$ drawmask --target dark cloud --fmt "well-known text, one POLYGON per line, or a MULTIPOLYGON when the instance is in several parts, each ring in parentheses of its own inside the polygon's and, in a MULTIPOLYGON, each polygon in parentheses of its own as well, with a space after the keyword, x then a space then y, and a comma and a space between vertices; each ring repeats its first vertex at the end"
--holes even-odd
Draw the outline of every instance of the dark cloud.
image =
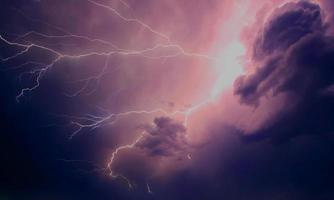
POLYGON ((254 57, 260 59, 264 57, 274 53, 278 51, 285 51, 289 47, 308 34, 318 32, 322 32, 324 28, 322 23, 321 10, 319 5, 313 4, 306 1, 301 1, 297 3, 290 3, 286 4, 282 7, 274 11, 272 15, 266 23, 262 31, 257 38, 256 42, 254 46, 254 57))
POLYGON ((138 148, 145 149, 151 156, 173 156, 180 152, 184 152, 186 149, 187 143, 185 135, 186 129, 182 124, 167 117, 159 117, 154 119, 154 126, 147 126, 144 128, 146 133, 144 137, 137 145, 138 148))
POLYGON ((286 94, 289 109, 283 110, 273 119, 271 119, 270 125, 251 137, 261 138, 258 134, 263 134, 263 137, 267 137, 272 136, 280 141, 301 134, 320 134, 333 132, 334 126, 331 122, 334 116, 334 101, 331 89, 334 82, 334 38, 327 34, 327 26, 323 20, 324 15, 320 7, 316 4, 306 1, 302 1, 297 3, 289 3, 278 9, 274 12, 255 41, 253 61, 255 65, 259 66, 253 74, 241 76, 235 81, 235 94, 239 96, 242 103, 258 106, 261 105, 261 101, 268 96, 275 96, 282 93, 286 94))

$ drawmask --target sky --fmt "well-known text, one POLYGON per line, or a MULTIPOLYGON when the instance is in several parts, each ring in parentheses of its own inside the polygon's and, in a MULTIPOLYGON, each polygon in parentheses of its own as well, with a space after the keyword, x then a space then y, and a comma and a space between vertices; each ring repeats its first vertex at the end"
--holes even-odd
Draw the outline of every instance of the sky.
POLYGON ((334 197, 333 185, 334 103, 334 3, 329 0, 238 0, 234 1, 220 0, 143 0, 5 0, 0 3, 0 150, 1 160, 0 183, 0 199, 108 199, 117 200, 140 199, 179 200, 184 199, 201 200, 205 199, 248 200, 306 200, 310 199, 328 200, 334 197))

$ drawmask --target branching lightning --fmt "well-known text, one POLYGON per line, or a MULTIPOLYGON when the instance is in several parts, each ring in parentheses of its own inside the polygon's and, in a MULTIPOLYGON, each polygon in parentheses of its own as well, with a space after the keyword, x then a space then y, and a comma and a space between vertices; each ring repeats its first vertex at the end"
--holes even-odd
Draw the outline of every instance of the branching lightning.
MULTIPOLYGON (((27 93, 36 90, 41 84, 42 78, 60 61, 64 59, 80 59, 86 57, 97 56, 101 56, 105 58, 105 64, 102 69, 97 75, 75 81, 83 83, 82 87, 71 94, 67 94, 68 97, 74 97, 83 93, 91 82, 95 82, 98 84, 100 80, 107 72, 108 65, 112 55, 129 56, 138 56, 149 59, 163 59, 181 56, 192 57, 199 59, 206 59, 210 61, 216 61, 217 59, 205 54, 195 53, 187 51, 180 44, 174 44, 168 36, 156 30, 142 21, 136 18, 130 18, 126 17, 113 7, 91 0, 86 1, 99 8, 107 10, 126 23, 133 23, 141 27, 150 33, 164 41, 149 48, 138 50, 127 49, 121 48, 109 41, 97 38, 93 38, 83 35, 72 34, 62 28, 47 24, 47 25, 63 31, 63 35, 51 35, 32 30, 17 36, 15 40, 10 41, 4 35, 0 35, 0 41, 17 50, 15 54, 1 59, 2 64, 26 54, 34 48, 44 51, 52 56, 52 60, 48 63, 29 61, 19 65, 12 69, 21 68, 28 65, 33 65, 38 67, 30 71, 26 72, 20 75, 28 74, 35 77, 35 84, 30 87, 23 88, 16 97, 17 102, 27 93), (46 39, 78 39, 99 45, 105 45, 110 48, 106 51, 92 51, 85 49, 82 53, 74 54, 65 53, 47 45, 25 39, 30 36, 37 36, 46 39), (164 53, 161 55, 156 55, 153 53, 162 49, 174 50, 172 52, 164 53)), ((183 124, 187 128, 190 116, 199 109, 213 101, 213 97, 209 97, 199 103, 184 110, 179 110, 170 112, 160 108, 149 110, 133 110, 117 113, 109 113, 108 111, 106 116, 99 116, 91 114, 82 117, 66 116, 71 119, 71 124, 75 126, 76 130, 68 137, 71 139, 84 129, 92 130, 100 127, 104 125, 116 123, 117 118, 133 115, 155 115, 160 114, 168 116, 182 115, 184 118, 183 124)), ((121 151, 135 148, 136 144, 144 137, 145 131, 132 143, 117 147, 112 153, 107 166, 110 177, 115 178, 119 178, 123 180, 128 184, 129 188, 133 187, 130 180, 126 176, 117 173, 113 171, 112 166, 118 155, 121 151)), ((152 193, 151 188, 147 182, 147 187, 148 193, 152 193)), ((126 3, 121 1, 126 7, 131 7, 126 3)), ((186 158, 191 159, 191 155, 189 153, 186 158)))
MULTIPOLYGON (((20 48, 23 50, 19 50, 19 52, 11 56, 5 58, 1 58, 1 61, 4 62, 14 59, 26 53, 34 47, 47 51, 54 55, 55 57, 50 63, 46 65, 41 69, 32 71, 31 74, 37 74, 36 83, 34 86, 27 88, 23 88, 20 93, 16 96, 17 102, 27 92, 31 92, 39 87, 41 78, 59 61, 66 58, 73 59, 78 59, 91 56, 104 56, 108 57, 112 55, 133 56, 141 56, 150 59, 159 59, 176 57, 180 55, 192 57, 198 57, 208 59, 213 59, 206 55, 191 53, 186 52, 183 48, 178 45, 172 44, 165 45, 161 44, 158 44, 154 47, 137 51, 138 50, 129 50, 121 49, 117 47, 113 44, 109 42, 99 39, 92 39, 84 36, 72 35, 52 36, 34 32, 35 31, 31 31, 21 36, 22 37, 34 33, 38 35, 43 36, 49 38, 70 38, 68 37, 85 39, 91 42, 97 42, 107 44, 112 46, 113 50, 105 52, 96 52, 96 51, 74 55, 68 54, 64 54, 56 50, 49 47, 34 43, 24 44, 25 43, 13 42, 9 41, 0 34, 0 40, 11 46, 20 48), (159 56, 150 55, 150 53, 161 48, 172 48, 177 50, 177 52, 159 56)), ((95 79, 100 77, 91 77, 90 79, 95 79)))

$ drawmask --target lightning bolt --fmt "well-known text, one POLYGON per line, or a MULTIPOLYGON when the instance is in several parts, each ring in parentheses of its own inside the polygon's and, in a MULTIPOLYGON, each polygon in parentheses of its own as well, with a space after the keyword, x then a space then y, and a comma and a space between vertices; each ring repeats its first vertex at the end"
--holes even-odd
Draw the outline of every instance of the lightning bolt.
POLYGON ((139 141, 144 137, 144 133, 142 133, 132 144, 124 145, 117 148, 115 150, 112 154, 110 160, 107 165, 107 169, 109 170, 109 176, 116 179, 119 178, 123 179, 128 185, 129 189, 133 188, 133 187, 130 180, 126 177, 124 175, 118 174, 114 172, 113 173, 112 166, 113 162, 114 162, 116 157, 119 152, 126 149, 130 149, 134 148, 139 141))
POLYGON ((78 127, 70 136, 69 139, 71 139, 77 135, 78 133, 84 129, 88 129, 93 130, 102 126, 106 124, 113 124, 119 117, 123 117, 131 115, 140 115, 145 114, 143 115, 162 114, 169 117, 171 117, 177 115, 183 115, 184 117, 183 124, 186 128, 188 126, 188 122, 191 115, 199 109, 212 102, 213 101, 210 97, 201 102, 184 110, 178 110, 171 112, 165 110, 161 108, 159 108, 152 110, 133 110, 125 112, 117 113, 110 113, 104 109, 103 110, 109 113, 108 114, 107 116, 98 116, 90 114, 87 115, 82 117, 78 117, 65 115, 62 116, 66 116, 74 120, 70 122, 78 127), (81 121, 86 121, 84 122, 79 122, 81 121))
MULTIPOLYGON (((164 59, 176 57, 180 55, 192 57, 197 57, 207 59, 214 59, 206 55, 191 53, 186 52, 185 50, 178 45, 172 44, 167 45, 159 44, 151 48, 140 50, 131 50, 121 49, 117 47, 113 44, 104 40, 88 38, 84 36, 72 35, 52 36, 34 32, 30 32, 25 34, 21 37, 34 33, 41 36, 49 38, 68 38, 68 37, 85 39, 92 42, 97 42, 110 45, 115 49, 111 51, 102 52, 98 52, 94 51, 75 55, 68 54, 64 54, 50 47, 45 46, 40 44, 32 43, 27 44, 16 42, 12 42, 0 35, 0 40, 11 46, 13 46, 21 49, 19 52, 11 56, 5 58, 1 58, 1 62, 6 62, 10 60, 14 59, 28 52, 34 47, 40 49, 44 50, 54 55, 55 57, 51 62, 38 70, 34 70, 30 72, 33 75, 37 75, 36 82, 32 87, 27 88, 23 88, 16 98, 18 102, 20 98, 23 97, 26 92, 30 92, 36 89, 40 86, 40 81, 43 76, 57 63, 61 60, 66 58, 71 59, 78 59, 86 57, 95 56, 103 56, 110 57, 111 55, 132 56, 142 56, 149 59, 164 59), (177 51, 174 53, 170 53, 166 55, 157 56, 149 54, 156 50, 161 49, 166 49, 171 48, 177 51)), ((96 79, 101 77, 99 76, 97 77, 92 77, 87 79, 96 79)))
POLYGON ((126 22, 131 22, 135 23, 144 28, 155 35, 156 35, 164 39, 170 43, 170 38, 166 35, 158 31, 153 29, 153 28, 142 21, 138 19, 134 18, 128 18, 124 16, 114 8, 101 3, 99 3, 95 1, 91 0, 87 0, 87 1, 96 6, 106 9, 110 11, 121 19, 125 21, 126 22))

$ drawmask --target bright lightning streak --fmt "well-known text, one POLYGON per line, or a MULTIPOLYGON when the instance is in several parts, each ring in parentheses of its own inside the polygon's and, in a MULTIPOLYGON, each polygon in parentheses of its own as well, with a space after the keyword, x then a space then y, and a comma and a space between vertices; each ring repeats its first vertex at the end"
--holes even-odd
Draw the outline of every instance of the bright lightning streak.
POLYGON ((126 145, 118 147, 112 154, 109 162, 108 163, 107 168, 109 171, 109 175, 113 178, 120 178, 124 180, 125 180, 128 185, 129 189, 133 188, 132 187, 132 185, 130 181, 127 177, 123 176, 124 175, 114 173, 112 169, 112 165, 115 159, 115 158, 119 152, 123 150, 128 149, 134 148, 137 143, 145 136, 142 134, 131 144, 126 145))
POLYGON ((41 33, 34 31, 30 31, 26 33, 18 36, 15 40, 17 41, 18 40, 26 37, 31 35, 35 35, 40 36, 45 38, 54 39, 60 39, 73 38, 82 39, 91 42, 96 43, 94 42, 100 43, 106 45, 108 45, 118 50, 122 50, 114 44, 110 42, 100 39, 91 38, 87 36, 78 35, 74 34, 58 35, 49 35, 41 33))
POLYGON ((89 2, 99 7, 104 8, 110 11, 123 20, 127 22, 132 22, 136 23, 146 29, 150 32, 161 37, 162 38, 168 41, 169 44, 170 42, 170 41, 169 37, 164 34, 160 33, 160 32, 155 30, 151 27, 145 23, 138 19, 134 18, 128 18, 124 16, 114 8, 101 3, 99 3, 95 1, 91 0, 86 0, 89 2))
MULTIPOLYGON (((201 54, 194 53, 190 53, 183 49, 180 45, 176 44, 172 44, 170 38, 166 35, 152 28, 152 27, 140 20, 135 18, 128 18, 124 16, 114 8, 97 2, 92 0, 86 0, 89 2, 95 5, 106 9, 110 11, 123 20, 127 22, 132 22, 136 23, 146 29, 150 32, 166 40, 167 40, 168 44, 170 44, 164 47, 168 47, 168 46, 177 48, 183 55, 190 56, 195 56, 204 58, 212 60, 216 60, 215 59, 209 56, 201 54)), ((160 46, 165 46, 163 45, 157 45, 160 46)))
POLYGON ((78 119, 82 119, 88 121, 87 123, 82 123, 75 121, 70 122, 75 125, 79 128, 71 134, 70 139, 71 139, 84 128, 94 129, 100 127, 104 124, 109 122, 110 121, 114 121, 119 117, 132 115, 137 114, 148 114, 146 115, 161 113, 165 115, 172 116, 178 114, 185 114, 185 112, 183 111, 175 111, 171 113, 170 113, 160 108, 159 109, 155 109, 150 111, 146 110, 137 110, 120 113, 112 113, 105 117, 94 116, 90 115, 87 119, 87 117, 81 118, 83 117, 69 117, 71 118, 78 119))
MULTIPOLYGON (((83 36, 74 35, 52 36, 44 35, 46 34, 37 33, 38 35, 50 38, 62 38, 71 37, 84 39, 88 40, 92 42, 98 42, 111 45, 115 50, 104 52, 97 52, 95 51, 76 55, 64 54, 56 50, 49 47, 38 44, 33 43, 29 44, 25 44, 14 42, 9 41, 0 35, 0 40, 11 46, 13 46, 24 49, 14 55, 6 58, 1 58, 1 62, 6 62, 26 53, 34 47, 47 51, 55 55, 56 57, 51 63, 47 65, 43 68, 34 72, 37 74, 36 83, 33 87, 27 88, 22 89, 20 93, 16 99, 19 100, 26 92, 34 90, 40 86, 40 80, 46 72, 56 64, 59 60, 66 58, 74 59, 78 59, 91 56, 109 56, 113 55, 134 56, 142 56, 146 58, 153 59, 159 59, 176 57, 180 55, 192 57, 196 57, 213 60, 214 59, 206 55, 191 53, 186 52, 183 48, 178 45, 171 44, 169 45, 165 45, 159 44, 151 48, 136 51, 134 50, 129 50, 121 49, 112 44, 112 43, 97 39, 93 39, 83 36), (160 56, 149 55, 148 54, 161 48, 175 48, 178 52, 160 56)), ((37 32, 30 32, 21 36, 22 37, 31 34, 37 32)))

